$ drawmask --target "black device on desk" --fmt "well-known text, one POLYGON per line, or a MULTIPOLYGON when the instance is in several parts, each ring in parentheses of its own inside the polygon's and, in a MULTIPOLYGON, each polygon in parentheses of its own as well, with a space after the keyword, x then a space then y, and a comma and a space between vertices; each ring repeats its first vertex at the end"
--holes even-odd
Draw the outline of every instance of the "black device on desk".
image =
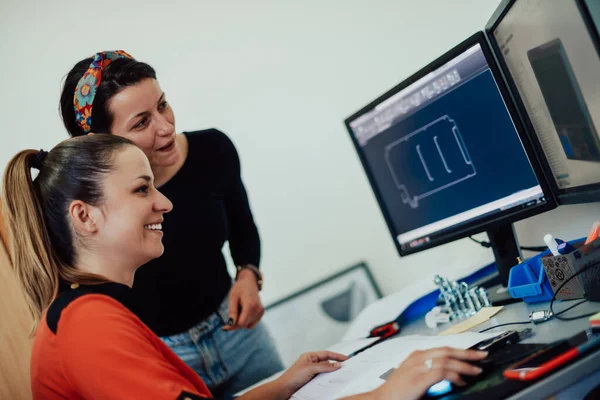
MULTIPOLYGON (((500 345, 493 347, 489 356, 481 362, 474 363, 483 369, 483 373, 476 377, 466 377, 467 387, 455 387, 451 390, 436 396, 428 396, 424 398, 435 398, 439 400, 470 399, 484 399, 488 400, 505 399, 531 385, 531 380, 536 379, 544 375, 553 373, 578 359, 586 356, 600 348, 600 337, 588 330, 580 332, 568 339, 549 344, 530 344, 514 343, 514 333, 505 333, 513 338, 512 344, 507 341, 502 342, 499 337, 492 339, 499 340, 500 345), (531 376, 519 380, 507 379, 506 374, 509 370, 516 379, 519 373, 523 371, 532 372, 531 376)), ((479 344, 471 348, 481 348, 479 344)), ((483 341, 480 345, 485 345, 483 341)))
MULTIPOLYGON (((478 362, 470 363, 482 369, 482 373, 476 376, 462 376, 463 380, 467 383, 467 387, 486 378, 491 373, 498 370, 499 366, 505 365, 523 358, 534 351, 538 350, 544 345, 524 345, 516 344, 524 337, 529 337, 531 330, 527 329, 521 332, 510 330, 502 333, 492 338, 480 342, 470 348, 471 350, 489 351, 489 356, 478 362)), ((449 381, 444 381, 431 387, 423 398, 441 398, 463 392, 466 388, 454 387, 449 381)))
POLYGON ((514 379, 528 381, 536 379, 548 373, 565 365, 583 354, 600 348, 600 336, 592 333, 591 330, 581 332, 566 340, 562 340, 552 344, 510 367, 504 372, 504 376, 510 379, 514 379))
POLYGON ((472 350, 482 351, 486 351, 492 353, 498 349, 508 344, 512 344, 520 342, 520 336, 519 332, 513 330, 509 330, 498 335, 492 338, 482 341, 471 347, 472 350))

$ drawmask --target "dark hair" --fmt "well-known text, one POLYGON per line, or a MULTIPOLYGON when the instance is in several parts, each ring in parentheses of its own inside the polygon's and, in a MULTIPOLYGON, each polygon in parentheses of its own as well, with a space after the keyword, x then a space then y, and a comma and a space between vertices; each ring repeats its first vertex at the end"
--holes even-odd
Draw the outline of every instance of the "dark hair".
MULTIPOLYGON (((122 58, 113 61, 102 72, 102 79, 95 96, 92 106, 92 120, 91 131, 97 133, 110 133, 113 117, 108 110, 107 103, 112 97, 128 86, 132 86, 148 78, 156 79, 156 72, 150 65, 131 59, 122 58)), ((74 95, 77 84, 89 67, 94 58, 90 57, 78 62, 67 75, 60 98, 60 110, 64 125, 71 136, 80 136, 85 134, 75 119, 74 102, 74 95)))
POLYGON ((106 174, 114 170, 114 159, 117 153, 132 142, 119 136, 102 134, 84 136, 63 141, 44 156, 38 150, 23 150, 12 158, 6 168, 3 180, 3 205, 10 234, 12 262, 18 279, 23 288, 36 324, 45 308, 50 304, 57 294, 61 280, 71 283, 94 284, 106 282, 106 278, 84 272, 75 268, 76 259, 75 238, 68 217, 68 209, 72 201, 79 200, 91 205, 100 205, 104 200, 102 181, 106 174), (32 179, 31 168, 40 166, 37 178, 32 179))

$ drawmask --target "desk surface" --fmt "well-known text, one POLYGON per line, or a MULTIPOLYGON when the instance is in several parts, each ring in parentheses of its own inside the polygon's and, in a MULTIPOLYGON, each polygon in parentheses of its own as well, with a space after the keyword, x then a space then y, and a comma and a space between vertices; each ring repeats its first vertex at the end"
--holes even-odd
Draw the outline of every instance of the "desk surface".
MULTIPOLYGON (((555 319, 550 320, 540 324, 518 325, 513 325, 497 328, 498 333, 504 330, 521 330, 529 327, 534 329, 536 335, 524 341, 524 343, 547 343, 569 337, 587 328, 589 323, 587 317, 573 321, 562 321, 555 319)), ((534 311, 549 310, 549 303, 528 304, 521 302, 507 305, 497 314, 488 321, 475 327, 471 331, 476 332, 492 326, 510 322, 529 321, 529 314, 534 311)), ((438 325, 438 329, 430 329, 425 324, 424 317, 402 327, 402 335, 409 335, 413 334, 426 335, 436 335, 450 327, 452 324, 446 324, 438 325)), ((573 316, 590 313, 595 311, 600 313, 600 303, 595 303, 587 302, 567 312, 564 316, 573 316)), ((554 309, 557 312, 581 300, 571 300, 573 301, 555 302, 554 309)))
MULTIPOLYGON (((595 371, 600 370, 600 351, 597 351, 550 376, 533 384, 526 389, 514 395, 510 399, 544 398, 554 394, 570 386, 595 371)), ((540 324, 518 325, 511 325, 497 328, 498 332, 511 329, 520 330, 527 328, 533 328, 535 335, 523 341, 523 343, 547 343, 568 338, 586 329, 589 325, 588 317, 572 321, 564 321, 553 319, 540 324)), ((488 321, 470 330, 476 332, 495 325, 511 322, 522 321, 528 321, 529 312, 549 309, 549 303, 527 304, 522 302, 508 305, 499 313, 488 321)), ((450 324, 439 325, 437 329, 431 329, 426 326, 423 318, 403 326, 401 335, 436 335, 451 326, 450 324)), ((586 302, 565 313, 564 316, 575 316, 592 312, 600 312, 600 303, 594 303, 586 302)), ((554 309, 556 313, 580 300, 555 302, 554 309)))

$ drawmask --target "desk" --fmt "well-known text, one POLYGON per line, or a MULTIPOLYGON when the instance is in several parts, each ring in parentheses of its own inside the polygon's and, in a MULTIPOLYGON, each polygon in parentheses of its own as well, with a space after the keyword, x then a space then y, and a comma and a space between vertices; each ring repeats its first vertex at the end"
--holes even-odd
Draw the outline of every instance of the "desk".
MULTIPOLYGON (((600 351, 596 351, 551 375, 533 384, 520 392, 515 394, 509 398, 510 400, 533 399, 542 399, 554 395, 559 392, 574 385, 594 373, 595 384, 600 383, 598 376, 600 372, 600 351)), ((587 317, 573 321, 562 321, 554 319, 537 325, 518 325, 499 327, 498 332, 509 329, 521 330, 529 327, 533 328, 535 335, 523 341, 523 343, 547 343, 568 338, 584 330, 589 326, 587 317)), ((528 321, 529 312, 549 309, 549 303, 541 303, 530 305, 522 302, 508 305, 499 313, 487 322, 476 327, 472 331, 476 332, 495 325, 517 321, 528 321)), ((435 329, 431 329, 426 326, 423 318, 404 325, 400 335, 435 335, 448 328, 451 324, 444 324, 435 329)), ((565 316, 572 316, 595 312, 600 312, 600 303, 594 303, 586 302, 566 313, 565 316)), ((557 312, 579 300, 564 302, 556 302, 554 307, 557 312)))
MULTIPOLYGON (((510 397, 509 400, 544 399, 556 394, 567 388, 574 389, 576 383, 589 383, 597 385, 600 381, 600 350, 587 356, 549 376, 527 387, 510 397), (586 382, 585 377, 589 377, 586 382)), ((588 325, 588 318, 570 321, 551 320, 538 325, 516 325, 497 328, 498 332, 509 329, 521 330, 531 326, 536 333, 533 337, 526 339, 522 343, 547 343, 568 338, 586 329, 588 325)), ((476 332, 485 328, 504 323, 518 321, 528 321, 529 312, 549 309, 549 303, 542 303, 531 305, 524 303, 515 303, 505 306, 501 312, 485 323, 475 327, 472 331, 476 332)), ((423 317, 403 325, 400 336, 407 335, 426 335, 433 336, 448 328, 450 324, 441 325, 436 329, 431 329, 426 326, 423 317)), ((567 313, 567 315, 579 315, 592 312, 600 312, 600 303, 584 303, 567 313)), ((556 400, 563 400, 582 399, 584 395, 571 395, 565 396, 561 395, 556 400)), ((574 303, 572 302, 557 303, 555 309, 559 311, 574 303)), ((277 378, 281 374, 279 373, 253 386, 254 387, 277 378)), ((238 396, 250 389, 249 388, 237 394, 238 396)))

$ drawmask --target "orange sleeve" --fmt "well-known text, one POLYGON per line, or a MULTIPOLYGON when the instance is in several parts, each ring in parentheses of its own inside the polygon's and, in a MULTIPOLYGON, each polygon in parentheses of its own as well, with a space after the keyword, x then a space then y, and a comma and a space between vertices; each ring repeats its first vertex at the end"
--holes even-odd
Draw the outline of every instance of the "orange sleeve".
POLYGON ((176 399, 184 391, 201 397, 194 385, 182 376, 179 372, 165 357, 154 340, 158 340, 133 314, 114 299, 100 295, 88 295, 76 300, 63 310, 58 326, 57 333, 58 349, 61 354, 62 365, 65 377, 69 382, 84 398, 121 399, 139 398, 176 399))

